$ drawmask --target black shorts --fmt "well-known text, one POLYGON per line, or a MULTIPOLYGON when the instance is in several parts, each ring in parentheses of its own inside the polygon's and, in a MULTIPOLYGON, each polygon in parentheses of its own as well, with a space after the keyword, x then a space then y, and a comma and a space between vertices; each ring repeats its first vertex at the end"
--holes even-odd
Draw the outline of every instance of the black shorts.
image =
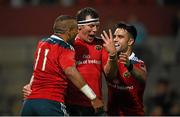
POLYGON ((50 100, 42 99, 29 99, 24 101, 21 113, 21 116, 66 116, 68 115, 66 111, 66 106, 62 103, 50 100))

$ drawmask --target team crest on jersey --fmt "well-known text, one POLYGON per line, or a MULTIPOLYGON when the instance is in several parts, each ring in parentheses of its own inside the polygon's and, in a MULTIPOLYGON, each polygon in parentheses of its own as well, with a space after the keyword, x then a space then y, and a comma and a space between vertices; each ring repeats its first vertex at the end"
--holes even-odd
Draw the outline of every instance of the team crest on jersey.
POLYGON ((102 46, 100 45, 96 45, 95 48, 97 50, 101 50, 102 48, 102 46))
POLYGON ((131 72, 128 71, 124 72, 123 77, 125 78, 129 78, 131 74, 129 73, 131 72))

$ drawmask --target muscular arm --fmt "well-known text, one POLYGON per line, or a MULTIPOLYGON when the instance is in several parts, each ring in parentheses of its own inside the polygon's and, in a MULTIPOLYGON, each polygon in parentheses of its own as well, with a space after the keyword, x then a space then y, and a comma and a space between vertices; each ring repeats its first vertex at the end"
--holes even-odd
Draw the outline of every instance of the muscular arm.
POLYGON ((108 60, 105 66, 104 65, 104 70, 106 77, 111 78, 115 77, 115 76, 117 73, 117 54, 114 41, 113 38, 111 30, 109 30, 109 36, 104 30, 102 35, 101 33, 101 36, 104 42, 103 46, 104 46, 109 55, 108 58, 108 60))
POLYGON ((117 73, 118 69, 117 64, 117 55, 116 54, 113 56, 109 56, 108 60, 105 66, 104 65, 104 70, 106 77, 111 78, 115 77, 117 73))
POLYGON ((71 67, 69 67, 65 69, 65 73, 67 76, 76 87, 82 91, 80 92, 82 92, 91 100, 91 104, 92 104, 95 110, 95 112, 98 112, 98 109, 103 107, 103 102, 97 98, 95 93, 93 91, 87 84, 84 80, 81 75, 77 70, 75 66, 71 67))
POLYGON ((67 67, 69 68, 65 69, 65 73, 67 76, 75 86, 79 89, 81 89, 86 83, 79 72, 77 70, 75 66, 73 67, 67 67))

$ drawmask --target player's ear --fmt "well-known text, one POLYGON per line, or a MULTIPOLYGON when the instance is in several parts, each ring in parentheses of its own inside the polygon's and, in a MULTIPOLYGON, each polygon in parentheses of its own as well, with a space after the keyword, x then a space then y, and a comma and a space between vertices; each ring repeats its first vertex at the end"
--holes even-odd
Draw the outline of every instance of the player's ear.
POLYGON ((71 30, 73 29, 70 28, 65 31, 65 35, 69 36, 71 34, 71 30))
POLYGON ((128 42, 129 47, 130 46, 133 45, 134 41, 133 37, 132 39, 131 37, 128 42))

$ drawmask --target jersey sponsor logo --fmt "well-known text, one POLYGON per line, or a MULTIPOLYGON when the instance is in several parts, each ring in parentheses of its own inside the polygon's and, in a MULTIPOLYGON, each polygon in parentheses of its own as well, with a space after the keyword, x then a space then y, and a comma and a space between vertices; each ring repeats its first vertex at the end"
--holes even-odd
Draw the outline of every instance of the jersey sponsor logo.
POLYGON ((100 45, 96 45, 95 48, 97 50, 101 50, 102 48, 102 46, 100 45))
POLYGON ((87 59, 91 58, 90 57, 90 55, 88 55, 84 54, 82 57, 82 58, 87 59))
POLYGON ((101 64, 101 61, 95 60, 84 60, 82 61, 77 61, 77 65, 86 64, 101 64))
POLYGON ((117 85, 119 84, 108 83, 108 86, 121 90, 133 90, 134 88, 134 86, 133 85, 127 86, 117 85))

